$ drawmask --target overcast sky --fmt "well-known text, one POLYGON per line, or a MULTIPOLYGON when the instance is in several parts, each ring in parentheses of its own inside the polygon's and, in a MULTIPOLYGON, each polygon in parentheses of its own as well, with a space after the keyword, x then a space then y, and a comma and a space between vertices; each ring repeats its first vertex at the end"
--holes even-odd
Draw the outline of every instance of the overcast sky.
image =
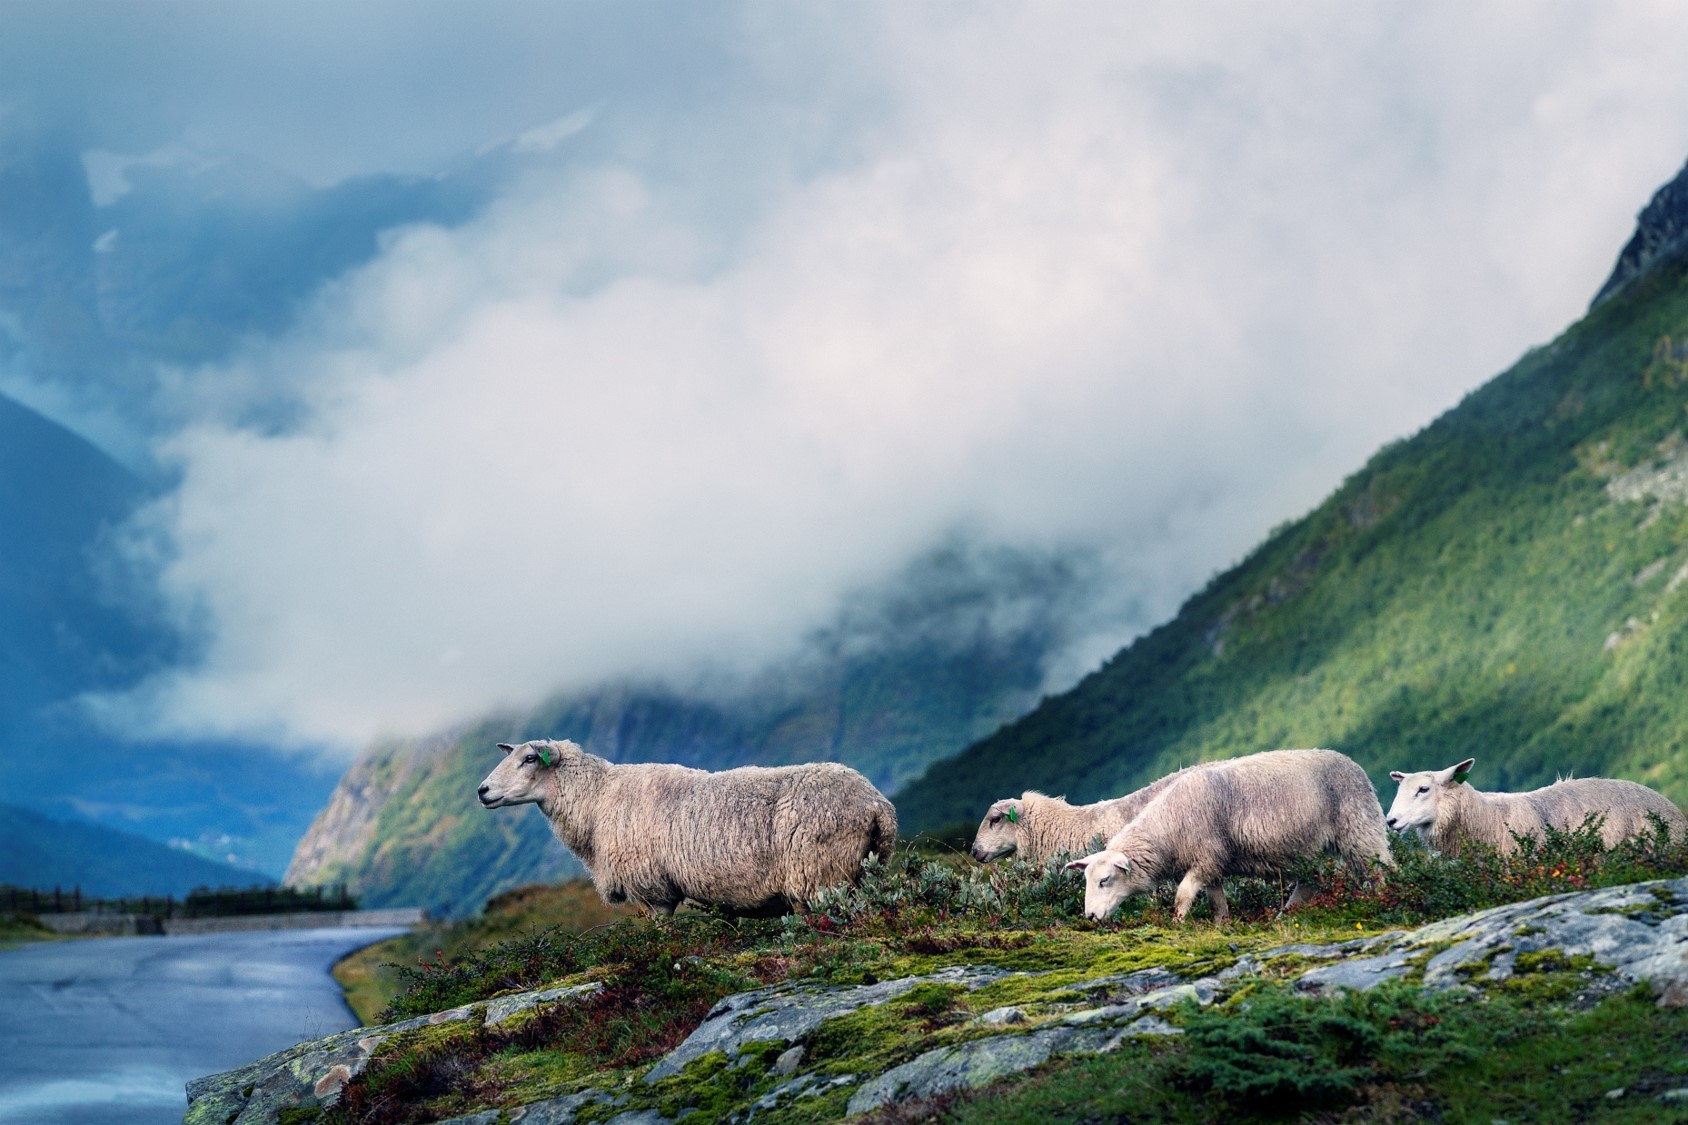
POLYGON ((468 222, 391 229, 374 260, 331 278, 295 322, 165 381, 187 422, 153 439, 181 483, 136 533, 156 554, 164 604, 206 635, 205 659, 115 701, 126 719, 166 731, 231 733, 353 750, 375 733, 410 733, 569 685, 777 660, 839 605, 953 535, 1037 551, 1088 551, 1112 576, 1093 636, 1055 674, 1068 677, 1159 618, 1278 523, 1306 511, 1383 442, 1412 432, 1584 311, 1648 198, 1688 158, 1688 9, 1678 4, 790 4, 54 3, 0 9, 0 105, 73 133, 108 179, 133 159, 245 153, 324 188, 352 175, 446 172, 500 141, 554 156, 508 178, 468 222), (299 424, 255 429, 229 409, 229 387, 296 387, 299 424))

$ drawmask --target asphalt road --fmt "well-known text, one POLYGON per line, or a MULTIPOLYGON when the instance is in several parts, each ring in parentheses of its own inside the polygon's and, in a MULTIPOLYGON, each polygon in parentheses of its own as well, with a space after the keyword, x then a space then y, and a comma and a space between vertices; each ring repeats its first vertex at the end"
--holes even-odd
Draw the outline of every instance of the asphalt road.
POLYGON ((83 1125, 93 1121, 131 1125, 179 1122, 186 1108, 184 1085, 190 1078, 233 1068, 296 1043, 358 1025, 328 970, 344 954, 403 930, 358 928, 248 932, 192 936, 99 938, 36 944, 0 953, 0 1125, 83 1125))

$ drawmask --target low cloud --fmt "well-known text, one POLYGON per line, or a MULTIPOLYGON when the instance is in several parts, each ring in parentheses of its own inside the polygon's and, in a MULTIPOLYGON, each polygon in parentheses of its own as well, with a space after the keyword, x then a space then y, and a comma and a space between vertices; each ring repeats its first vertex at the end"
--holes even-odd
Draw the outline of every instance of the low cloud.
POLYGON ((287 388, 298 424, 255 429, 220 411, 178 432, 160 450, 181 482, 137 527, 169 605, 203 640, 202 660, 106 704, 151 729, 234 734, 339 747, 622 676, 674 678, 779 660, 836 617, 842 597, 890 581, 919 555, 953 538, 1097 561, 1110 581, 1060 674, 1070 675, 1176 604, 1278 522, 1306 509, 1382 442, 1415 429, 1587 305, 1647 195, 1688 154, 1687 77, 1671 55, 1688 15, 1667 9, 1334 5, 1278 9, 884 7, 836 39, 869 110, 816 127, 837 142, 817 159, 807 116, 851 102, 834 83, 817 94, 782 59, 813 56, 821 29, 750 18, 736 55, 766 86, 754 181, 699 137, 744 137, 742 103, 678 107, 672 147, 650 113, 624 132, 612 110, 531 135, 580 153, 518 177, 472 222, 391 230, 376 260, 328 285, 293 329, 177 381, 185 402, 213 387, 287 388))

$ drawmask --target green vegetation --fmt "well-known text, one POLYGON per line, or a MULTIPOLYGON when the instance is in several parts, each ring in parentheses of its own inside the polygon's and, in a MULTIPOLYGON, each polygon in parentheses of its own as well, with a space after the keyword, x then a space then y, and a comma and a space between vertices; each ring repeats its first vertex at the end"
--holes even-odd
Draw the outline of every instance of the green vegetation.
POLYGON ((1688 265, 1680 261, 1641 280, 1411 438, 1386 447, 1312 513, 1277 530, 1241 564, 1215 578, 1171 621, 1136 641, 1081 684, 945 762, 897 795, 906 829, 972 824, 990 800, 1033 787, 1086 802, 1126 791, 1183 764, 1285 746, 1331 746, 1359 760, 1387 795, 1389 769, 1438 768, 1475 755, 1473 783, 1484 789, 1526 789, 1568 773, 1632 777, 1688 804, 1688 588, 1688 495, 1672 482, 1688 462, 1688 378, 1678 357, 1688 336, 1688 265))
POLYGON ((332 973, 345 991, 348 1003, 365 1024, 373 1023, 400 991, 400 969, 431 962, 447 964, 513 939, 536 932, 574 933, 632 916, 630 909, 605 905, 589 882, 574 881, 559 885, 533 885, 512 890, 489 900, 478 918, 423 927, 352 953, 336 964, 332 973))
POLYGON ((312 911, 346 911, 359 909, 357 899, 349 894, 345 884, 332 888, 309 888, 254 886, 242 889, 230 887, 198 887, 188 894, 174 915, 183 917, 217 917, 312 911))
POLYGON ((0 950, 24 944, 45 940, 56 940, 61 936, 43 926, 36 917, 28 913, 8 912, 0 912, 0 950))
MULTIPOLYGON (((1479 850, 1445 861, 1405 842, 1387 879, 1331 867, 1301 872, 1325 887, 1309 905, 1280 916, 1277 881, 1230 880, 1233 923, 1216 928, 1201 905, 1193 925, 1171 925, 1170 889, 1132 900, 1107 924, 1082 921, 1082 883, 1053 863, 1040 869, 1016 862, 988 865, 907 847, 888 865, 870 864, 860 885, 824 894, 805 915, 755 920, 687 910, 664 924, 630 917, 590 926, 586 886, 521 892, 489 907, 484 921, 447 927, 453 952, 413 957, 417 936, 388 970, 397 988, 380 1021, 439 1011, 508 992, 593 981, 602 988, 584 999, 487 1027, 471 1021, 407 1033, 388 1042, 324 1122, 415 1123, 593 1089, 626 1092, 625 1108, 694 1109, 699 1123, 717 1120, 778 1085, 770 1063, 782 1044, 759 1046, 736 1060, 710 1054, 654 1086, 637 1081, 652 1062, 681 1042, 721 997, 785 980, 857 985, 932 973, 948 966, 990 966, 1016 973, 972 989, 939 981, 920 985, 892 1000, 830 1019, 805 1037, 805 1072, 820 1078, 880 1072, 933 1048, 993 1033, 974 1018, 1010 1004, 1037 1020, 1097 1000, 1074 990, 1082 981, 1158 967, 1190 977, 1223 973, 1247 954, 1300 941, 1338 941, 1541 894, 1688 873, 1688 846, 1655 837, 1603 852, 1593 826, 1531 842, 1510 857, 1479 850), (540 919, 561 916, 569 929, 539 927, 540 919)), ((1135 1040, 1106 1058, 1059 1062, 1000 1087, 915 1108, 961 1119, 1037 1120, 1049 1114, 1108 1118, 1129 1105, 1146 1120, 1192 1121, 1225 1115, 1269 1118, 1287 1106, 1397 1110, 1428 1103, 1457 1121, 1465 1101, 1492 1107, 1511 1095, 1501 1080, 1511 1066, 1557 1096, 1584 1098, 1600 1068, 1580 1065, 1562 1085, 1553 1067, 1592 1028, 1649 1028, 1644 1042, 1619 1045, 1605 1073, 1623 1074, 1590 1097, 1627 1082, 1668 1083, 1688 1029, 1680 1012, 1660 1013, 1639 997, 1586 986, 1603 969, 1585 959, 1538 954, 1517 957, 1513 976, 1477 995, 1422 995, 1407 983, 1337 1000, 1297 996, 1284 984, 1307 965, 1294 955, 1266 959, 1220 1009, 1163 1012, 1186 1033, 1173 1040, 1135 1040)), ((769 1114, 770 1121, 826 1120, 842 1115, 848 1087, 769 1114)))
POLYGON ((900 1110, 899 1119, 1001 1125, 1058 1120, 1160 1122, 1307 1120, 1308 1112, 1324 1112, 1317 1120, 1492 1122, 1495 1118, 1531 1122, 1656 1122, 1685 1119, 1688 1106, 1675 1110, 1656 1099, 1659 1092, 1688 1086, 1688 1009, 1659 1010, 1646 988, 1628 990, 1586 1010, 1546 1007, 1500 993, 1471 995, 1423 993, 1408 985, 1391 984, 1366 993, 1342 992, 1333 997, 1300 997, 1268 985, 1227 1009, 1186 1012, 1181 1038, 1131 1042, 1112 1054, 1053 1063, 1038 1075, 900 1110))

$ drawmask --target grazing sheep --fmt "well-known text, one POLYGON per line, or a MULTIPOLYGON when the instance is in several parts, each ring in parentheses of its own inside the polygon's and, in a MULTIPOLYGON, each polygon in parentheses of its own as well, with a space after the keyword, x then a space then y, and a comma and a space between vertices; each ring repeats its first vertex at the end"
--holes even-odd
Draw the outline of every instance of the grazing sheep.
POLYGON ((1077 807, 1058 797, 1052 797, 1030 789, 1017 798, 1006 798, 993 803, 982 820, 971 848, 972 857, 985 864, 1014 853, 1031 864, 1042 864, 1059 853, 1082 854, 1088 851, 1096 837, 1106 841, 1139 813, 1160 792, 1192 767, 1186 767, 1124 796, 1077 807))
POLYGON ((832 762, 770 768, 744 767, 716 773, 670 764, 613 764, 568 741, 533 741, 517 746, 498 744, 506 756, 478 788, 479 801, 487 808, 538 802, 558 838, 586 865, 602 898, 609 903, 631 902, 667 916, 686 899, 749 913, 783 913, 825 888, 858 878, 866 855, 891 858, 898 826, 893 805, 857 771, 832 762))
MULTIPOLYGON (((1380 803, 1364 771, 1344 754, 1324 749, 1273 750, 1191 769, 1155 796, 1139 815, 1112 837, 1103 850, 1067 865, 1086 874, 1085 916, 1102 920, 1131 895, 1148 891, 1159 881, 1180 878, 1175 901, 1175 920, 1184 920, 1198 892, 1206 890, 1219 923, 1230 919, 1221 881, 1226 875, 1272 875, 1302 858, 1333 850, 1350 863, 1371 862, 1392 866, 1380 803)), ((1287 906, 1306 901, 1315 888, 1299 886, 1287 906)))
POLYGON ((1478 841, 1509 855, 1518 848, 1514 834, 1543 836, 1546 827, 1564 830, 1579 828, 1590 815, 1601 816, 1600 834, 1605 847, 1653 831, 1649 813, 1659 817, 1678 841, 1688 834, 1688 820, 1673 803, 1649 787, 1628 780, 1601 778, 1568 779, 1524 793, 1478 792, 1466 782, 1475 760, 1469 758, 1444 770, 1389 774, 1400 785, 1385 822, 1393 829, 1417 831, 1438 853, 1455 857, 1465 841, 1478 841))

